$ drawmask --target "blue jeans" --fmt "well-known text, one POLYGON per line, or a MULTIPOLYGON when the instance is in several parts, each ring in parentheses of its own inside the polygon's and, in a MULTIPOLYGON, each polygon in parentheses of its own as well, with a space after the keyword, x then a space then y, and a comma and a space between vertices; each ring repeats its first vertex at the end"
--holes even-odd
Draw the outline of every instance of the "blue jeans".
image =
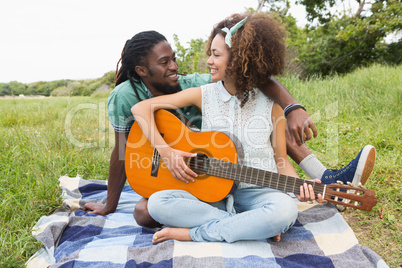
POLYGON ((221 201, 216 203, 208 203, 201 201, 188 192, 179 190, 167 190, 154 193, 148 200, 148 210, 151 216, 157 221, 166 226, 173 227, 181 227, 190 228, 189 234, 193 241, 223 241, 232 242, 240 240, 257 240, 266 239, 285 232, 295 223, 298 213, 296 202, 289 196, 282 192, 273 189, 262 187, 246 188, 238 189, 233 193, 235 213, 226 211, 225 201, 221 201))

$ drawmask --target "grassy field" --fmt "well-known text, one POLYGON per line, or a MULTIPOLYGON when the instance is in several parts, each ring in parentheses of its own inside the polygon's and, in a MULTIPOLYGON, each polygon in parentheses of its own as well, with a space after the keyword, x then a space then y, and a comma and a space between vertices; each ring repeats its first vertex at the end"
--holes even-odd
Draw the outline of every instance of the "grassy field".
MULTIPOLYGON (((85 179, 107 179, 110 153, 113 146, 114 134, 107 117, 106 98, 95 98, 85 97, 61 98, 25 99, 0 99, 0 267, 23 267, 25 262, 42 246, 31 236, 31 230, 36 221, 42 216, 49 215, 61 205, 58 178, 62 175, 75 176, 80 173, 85 179)), ((373 66, 342 77, 334 77, 327 79, 316 78, 309 81, 300 81, 294 78, 284 77, 278 79, 291 91, 294 97, 307 108, 319 131, 319 136, 308 143, 309 147, 328 168, 340 168, 353 159, 364 145, 371 144, 377 148, 377 160, 376 165, 366 187, 375 190, 379 201, 376 207, 370 212, 347 209, 342 215, 353 229, 360 243, 367 246, 378 253, 390 267, 401 267, 402 225, 401 185, 402 163, 402 81, 401 74, 402 68, 377 66, 373 66)), ((299 169, 300 176, 305 176, 299 169)))

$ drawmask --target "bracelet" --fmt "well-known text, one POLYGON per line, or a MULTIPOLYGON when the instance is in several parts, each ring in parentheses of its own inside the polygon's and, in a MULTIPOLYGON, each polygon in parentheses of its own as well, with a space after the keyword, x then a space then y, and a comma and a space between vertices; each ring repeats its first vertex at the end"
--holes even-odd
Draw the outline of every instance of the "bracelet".
POLYGON ((307 110, 300 104, 298 103, 294 103, 289 105, 284 109, 284 115, 286 119, 288 115, 288 114, 294 110, 301 108, 302 109, 305 111, 307 110))
POLYGON ((298 102, 290 104, 284 108, 284 112, 285 114, 287 110, 292 106, 299 103, 296 103, 298 102))

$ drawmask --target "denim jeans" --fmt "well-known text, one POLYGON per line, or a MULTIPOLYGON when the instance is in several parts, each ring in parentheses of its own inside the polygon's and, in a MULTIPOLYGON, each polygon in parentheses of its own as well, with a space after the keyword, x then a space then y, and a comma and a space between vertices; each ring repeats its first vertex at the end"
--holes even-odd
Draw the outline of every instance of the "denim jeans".
POLYGON ((173 227, 181 227, 190 228, 189 234, 193 241, 223 241, 232 242, 240 240, 259 240, 266 239, 285 232, 295 223, 298 213, 296 202, 289 196, 284 193, 273 189, 262 187, 246 188, 238 189, 233 193, 235 213, 226 211, 225 200, 215 203, 208 203, 201 201, 188 192, 179 190, 166 190, 155 193, 149 198, 148 205, 148 210, 151 216, 157 221, 166 226, 173 227))

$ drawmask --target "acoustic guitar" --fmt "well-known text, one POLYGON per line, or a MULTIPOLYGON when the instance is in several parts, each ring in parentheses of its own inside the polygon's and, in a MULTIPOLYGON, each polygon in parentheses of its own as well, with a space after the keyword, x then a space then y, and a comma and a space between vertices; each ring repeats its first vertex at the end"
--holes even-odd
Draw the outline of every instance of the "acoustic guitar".
POLYGON ((140 195, 147 198, 155 192, 163 190, 186 190, 201 200, 208 202, 216 202, 226 197, 233 188, 235 181, 248 183, 271 188, 286 192, 300 194, 300 186, 306 183, 312 185, 315 194, 320 193, 326 201, 337 204, 358 209, 370 211, 377 203, 374 191, 360 187, 354 187, 349 185, 335 184, 326 185, 314 182, 242 165, 243 153, 242 148, 235 138, 219 131, 201 132, 193 131, 180 121, 176 116, 165 110, 159 110, 154 114, 157 127, 164 139, 170 147, 183 151, 197 153, 197 156, 186 159, 189 167, 198 175, 194 183, 185 183, 173 177, 157 151, 144 135, 136 120, 130 131, 126 146, 125 163, 126 174, 130 186, 140 195))

